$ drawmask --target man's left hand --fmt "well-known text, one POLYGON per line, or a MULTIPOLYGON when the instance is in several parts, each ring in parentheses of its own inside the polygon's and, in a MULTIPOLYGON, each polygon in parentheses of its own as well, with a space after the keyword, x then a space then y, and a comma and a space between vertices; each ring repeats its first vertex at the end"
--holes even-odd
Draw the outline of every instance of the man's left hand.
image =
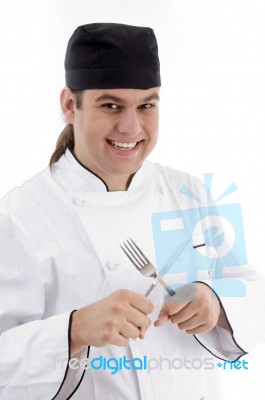
POLYGON ((185 331, 190 334, 196 334, 211 330, 217 325, 219 318, 222 319, 223 315, 223 311, 217 298, 211 288, 202 283, 197 282, 189 284, 183 286, 177 290, 175 295, 169 298, 163 305, 158 318, 154 324, 157 328, 163 325, 169 320, 174 324, 178 326, 178 328, 185 331))

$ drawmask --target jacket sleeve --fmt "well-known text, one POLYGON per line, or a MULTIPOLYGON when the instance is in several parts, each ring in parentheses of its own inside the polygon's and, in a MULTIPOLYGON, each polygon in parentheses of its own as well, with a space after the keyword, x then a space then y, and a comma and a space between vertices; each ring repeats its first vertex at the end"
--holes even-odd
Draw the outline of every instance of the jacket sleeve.
POLYGON ((195 338, 209 351, 214 355, 224 360, 236 361, 242 356, 250 352, 256 346, 265 342, 265 320, 264 316, 265 300, 265 278, 263 274, 255 270, 249 265, 227 268, 225 269, 223 278, 201 281, 205 284, 212 288, 220 303, 223 308, 226 318, 230 328, 230 331, 218 326, 208 332, 196 335, 195 338), (231 289, 241 287, 242 293, 238 292, 235 296, 223 295, 225 288, 231 289))
POLYGON ((209 276, 199 280, 211 287, 223 308, 230 330, 223 329, 217 325, 213 330, 194 336, 200 343, 215 356, 225 360, 235 361, 265 341, 265 319, 264 315, 265 299, 265 275, 255 269, 248 263, 243 228, 243 220, 239 204, 235 203, 221 205, 217 205, 209 194, 209 189, 196 180, 193 189, 200 199, 208 192, 204 202, 207 206, 198 207, 198 213, 201 225, 201 233, 197 236, 200 237, 203 231, 204 241, 207 242, 206 259, 211 260, 211 264, 209 276))
MULTIPOLYGON (((82 369, 68 371, 70 333, 72 312, 63 312, 53 316, 47 315, 45 308, 47 286, 45 280, 45 273, 37 257, 32 252, 29 240, 11 217, 7 215, 0 214, 0 399, 16 400, 20 398, 24 400, 31 399, 37 400, 68 399, 78 386, 83 374, 82 369)), ((85 353, 79 356, 84 357, 85 353)))

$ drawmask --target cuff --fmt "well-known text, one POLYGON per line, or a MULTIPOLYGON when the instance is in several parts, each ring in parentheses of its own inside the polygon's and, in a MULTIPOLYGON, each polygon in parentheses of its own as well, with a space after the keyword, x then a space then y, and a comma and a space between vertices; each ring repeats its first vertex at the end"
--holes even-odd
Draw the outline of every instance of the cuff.
POLYGON ((206 283, 202 281, 196 281, 197 283, 201 283, 206 285, 213 291, 217 298, 220 304, 224 311, 226 319, 229 325, 230 331, 227 330, 217 325, 210 331, 199 334, 194 336, 197 341, 208 351, 214 356, 223 360, 229 360, 233 362, 248 353, 242 349, 237 342, 234 336, 233 330, 228 318, 224 307, 217 293, 213 290, 211 286, 206 283))
POLYGON ((76 310, 74 310, 70 315, 69 321, 68 334, 68 360, 66 369, 63 380, 61 384, 59 389, 56 394, 51 400, 67 400, 71 398, 78 389, 83 379, 86 369, 86 361, 89 355, 90 347, 79 353, 75 355, 75 359, 79 361, 79 365, 83 365, 83 368, 75 368, 70 361, 71 360, 70 356, 71 352, 71 331, 72 325, 73 315, 76 310))

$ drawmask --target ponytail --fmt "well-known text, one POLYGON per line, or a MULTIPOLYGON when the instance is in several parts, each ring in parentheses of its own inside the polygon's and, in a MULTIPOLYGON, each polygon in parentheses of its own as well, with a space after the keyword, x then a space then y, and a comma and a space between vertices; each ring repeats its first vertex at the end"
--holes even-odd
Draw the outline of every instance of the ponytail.
POLYGON ((55 150, 52 155, 50 159, 49 165, 51 169, 54 163, 55 164, 65 152, 69 147, 70 151, 74 149, 74 136, 73 125, 68 123, 62 131, 59 137, 58 137, 55 150))
MULTIPOLYGON (((72 124, 68 123, 63 130, 57 140, 56 147, 50 159, 50 164, 49 162, 50 169, 56 163, 65 152, 68 148, 72 151, 73 151, 75 142, 74 137, 74 128, 72 124)), ((84 90, 79 90, 73 89, 69 87, 69 88, 75 96, 76 107, 77 109, 81 109, 82 108, 83 96, 84 90)))

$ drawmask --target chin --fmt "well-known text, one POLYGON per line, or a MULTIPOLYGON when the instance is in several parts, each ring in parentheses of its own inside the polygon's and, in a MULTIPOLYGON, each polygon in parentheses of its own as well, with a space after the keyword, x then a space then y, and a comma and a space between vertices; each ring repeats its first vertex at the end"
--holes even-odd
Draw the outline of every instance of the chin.
POLYGON ((139 162, 132 165, 116 165, 111 168, 110 168, 109 172, 115 175, 130 175, 135 173, 141 167, 142 163, 143 162, 139 162))

